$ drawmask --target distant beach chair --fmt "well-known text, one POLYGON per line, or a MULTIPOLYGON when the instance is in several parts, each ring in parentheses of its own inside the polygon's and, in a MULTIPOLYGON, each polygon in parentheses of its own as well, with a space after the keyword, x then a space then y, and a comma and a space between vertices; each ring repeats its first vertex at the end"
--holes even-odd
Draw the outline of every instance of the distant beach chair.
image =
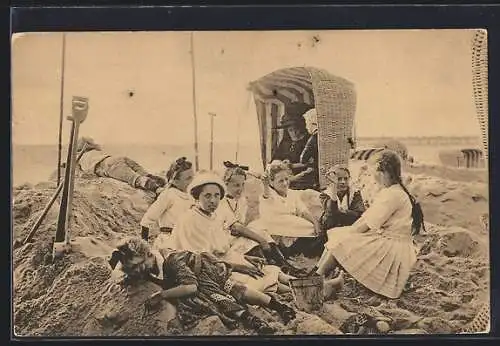
POLYGON ((479 168, 484 165, 483 152, 479 149, 473 149, 465 148, 467 149, 452 150, 448 150, 440 151, 439 154, 440 161, 443 165, 448 166, 460 168, 460 167, 467 168, 479 168))

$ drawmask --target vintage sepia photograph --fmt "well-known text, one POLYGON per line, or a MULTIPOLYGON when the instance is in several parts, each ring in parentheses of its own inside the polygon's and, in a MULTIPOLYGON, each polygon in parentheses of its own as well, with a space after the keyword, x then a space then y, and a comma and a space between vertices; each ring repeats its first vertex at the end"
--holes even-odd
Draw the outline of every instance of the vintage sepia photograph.
POLYGON ((13 330, 15 337, 123 337, 303 335, 346 335, 389 336, 401 334, 482 334, 490 332, 490 275, 489 234, 487 30, 473 29, 412 30, 55 32, 21 33, 12 36, 12 277, 13 330))

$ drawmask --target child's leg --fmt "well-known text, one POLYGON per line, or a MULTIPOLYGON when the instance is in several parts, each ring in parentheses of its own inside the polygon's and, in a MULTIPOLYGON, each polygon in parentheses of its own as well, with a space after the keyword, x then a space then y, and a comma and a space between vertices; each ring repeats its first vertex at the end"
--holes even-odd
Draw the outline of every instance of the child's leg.
POLYGON ((316 273, 320 275, 325 275, 337 265, 337 262, 335 258, 331 252, 325 249, 317 265, 316 273))
POLYGON ((243 299, 249 304, 254 305, 265 306, 269 305, 270 301, 271 301, 271 297, 261 292, 249 287, 246 287, 246 288, 243 295, 243 299))
POLYGON ((328 280, 324 282, 324 298, 326 299, 330 298, 333 293, 335 292, 339 292, 343 288, 344 284, 344 272, 340 271, 339 275, 336 278, 328 280))
POLYGON ((281 283, 287 285, 288 285, 291 279, 294 279, 294 277, 286 274, 280 271, 278 277, 279 283, 281 283))
POLYGON ((269 308, 277 312, 286 324, 291 320, 295 318, 295 311, 286 305, 281 303, 272 297, 256 290, 251 288, 247 287, 243 295, 244 300, 249 304, 254 305, 264 306, 269 308))
POLYGON ((291 288, 287 285, 282 283, 278 283, 277 293, 281 294, 286 293, 287 293, 291 292, 291 288))

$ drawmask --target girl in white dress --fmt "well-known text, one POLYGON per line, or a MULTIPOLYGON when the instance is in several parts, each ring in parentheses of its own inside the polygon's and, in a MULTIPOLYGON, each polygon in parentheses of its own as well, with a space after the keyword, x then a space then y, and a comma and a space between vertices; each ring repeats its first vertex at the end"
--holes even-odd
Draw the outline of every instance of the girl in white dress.
POLYGON ((352 226, 334 228, 328 231, 328 241, 325 245, 325 250, 318 264, 313 270, 320 275, 324 275, 334 268, 338 263, 360 283, 372 291, 389 298, 397 298, 401 295, 412 268, 416 261, 418 250, 414 244, 412 236, 419 233, 424 226, 422 209, 417 201, 408 191, 402 182, 401 175, 401 163, 397 154, 388 150, 384 150, 375 157, 374 176, 378 184, 383 186, 375 198, 372 204, 366 211, 352 226))
MULTIPOLYGON (((183 214, 178 220, 172 232, 172 237, 169 245, 172 249, 189 251, 197 253, 208 252, 229 263, 249 265, 253 264, 242 253, 231 251, 231 235, 224 227, 224 221, 216 215, 216 211, 225 195, 226 188, 224 182, 215 174, 208 172, 203 172, 196 175, 188 190, 195 201, 195 205, 183 214)), ((267 265, 262 267, 262 277, 256 278, 239 273, 234 273, 234 279, 262 292, 289 291, 288 283, 291 277, 281 272, 279 267, 267 265)))
POLYGON ((226 168, 224 175, 224 181, 227 188, 227 192, 216 211, 217 216, 223 221, 224 227, 230 235, 230 250, 243 254, 250 254, 265 258, 269 264, 274 264, 280 267, 283 272, 295 276, 303 276, 306 272, 293 267, 284 257, 271 235, 264 230, 251 229, 247 227, 246 218, 248 209, 247 200, 243 195, 249 167, 235 164, 225 160, 224 164, 226 168))
POLYGON ((293 190, 289 189, 289 181, 291 173, 288 163, 283 161, 273 161, 267 168, 263 176, 264 188, 264 192, 259 201, 259 218, 249 224, 249 228, 259 230, 264 230, 270 234, 284 249, 290 248, 295 241, 300 238, 316 238, 319 233, 319 228, 318 221, 314 218, 301 198, 300 191, 293 190))
POLYGON ((140 222, 142 229, 141 235, 144 240, 148 241, 151 227, 159 227, 160 231, 160 235, 155 239, 155 246, 160 248, 163 247, 168 240, 178 218, 194 204, 192 197, 186 192, 188 185, 192 182, 194 174, 192 163, 183 156, 173 162, 166 174, 168 181, 167 187, 163 190, 155 201, 148 209, 140 222))

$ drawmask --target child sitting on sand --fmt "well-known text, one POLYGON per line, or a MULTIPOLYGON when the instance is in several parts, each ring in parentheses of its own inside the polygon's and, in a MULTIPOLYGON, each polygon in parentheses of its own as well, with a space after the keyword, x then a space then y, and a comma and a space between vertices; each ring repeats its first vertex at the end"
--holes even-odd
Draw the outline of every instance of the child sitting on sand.
POLYGON ((152 226, 159 226, 160 234, 156 240, 158 246, 161 247, 161 243, 167 241, 178 218, 193 205, 194 201, 186 191, 193 178, 194 173, 191 162, 186 159, 186 157, 182 157, 175 160, 170 166, 166 174, 168 181, 167 187, 160 194, 154 203, 148 209, 144 215, 140 223, 142 228, 141 236, 146 242, 149 238, 149 231, 152 226))
POLYGON ((319 233, 319 225, 316 219, 312 215, 302 200, 299 191, 289 189, 291 172, 289 165, 286 161, 273 161, 268 166, 262 178, 264 186, 264 192, 259 200, 259 218, 249 224, 249 228, 253 229, 266 231, 279 243, 287 257, 301 252, 300 246, 294 246, 300 238, 315 239, 319 233))
MULTIPOLYGON (((180 216, 173 230, 168 246, 177 250, 185 250, 195 252, 205 252, 210 253, 225 261, 248 265, 252 264, 256 259, 231 249, 231 235, 224 226, 224 220, 216 214, 220 202, 224 197, 226 188, 224 183, 217 175, 210 172, 199 172, 187 190, 195 200, 195 205, 180 216)), ((266 264, 262 269, 264 277, 254 278, 236 273, 237 280, 262 292, 269 292, 273 291, 284 292, 290 292, 288 284, 290 277, 280 271, 278 267, 266 264)))
POLYGON ((375 199, 373 203, 357 221, 351 226, 335 228, 328 231, 328 241, 325 245, 325 250, 317 265, 313 270, 320 275, 324 275, 338 263, 360 283, 372 291, 389 298, 398 298, 402 293, 411 270, 416 261, 417 250, 412 236, 419 233, 421 228, 424 228, 423 213, 419 204, 403 184, 401 176, 401 162, 397 153, 388 150, 384 150, 375 156, 374 169, 374 177, 380 185, 384 186, 375 199))
POLYGON ((246 198, 242 196, 249 167, 237 165, 225 160, 224 164, 226 168, 223 178, 227 188, 227 192, 216 211, 217 216, 223 221, 225 229, 230 233, 230 244, 231 250, 244 254, 249 254, 249 252, 261 252, 269 263, 278 265, 282 271, 291 275, 296 276, 304 274, 287 262, 274 240, 267 232, 251 229, 246 226, 246 215, 248 208, 246 198))
POLYGON ((100 177, 109 177, 127 183, 134 188, 138 188, 155 193, 155 195, 157 190, 165 185, 165 181, 163 178, 150 174, 140 165, 135 161, 127 157, 117 156, 110 155, 102 151, 100 145, 96 144, 92 138, 88 137, 81 137, 77 143, 77 151, 80 152, 84 149, 84 153, 77 164, 83 172, 96 175, 100 177))
POLYGON ((346 166, 340 165, 335 165, 325 174, 330 183, 324 191, 319 196, 322 206, 322 213, 320 217, 319 222, 321 232, 319 237, 313 242, 306 243, 302 245, 303 251, 308 257, 313 257, 320 256, 327 240, 327 230, 337 227, 349 226, 359 219, 365 210, 363 199, 361 192, 350 183, 350 171, 346 166))
POLYGON ((327 172, 326 176, 330 183, 326 189, 320 196, 323 208, 323 212, 319 221, 321 230, 325 231, 332 228, 337 227, 349 226, 359 219, 365 210, 365 208, 361 191, 350 184, 350 171, 346 166, 336 165, 327 172))
POLYGON ((230 328, 235 328, 238 320, 242 322, 245 327, 253 329, 262 334, 272 333, 273 329, 264 321, 251 313, 246 304, 258 305, 266 307, 277 312, 286 324, 295 317, 295 310, 267 295, 240 284, 231 278, 231 273, 238 271, 246 274, 261 275, 256 267, 228 263, 220 260, 207 253, 196 253, 188 251, 178 251, 167 249, 156 251, 151 249, 148 243, 138 238, 128 238, 113 253, 110 263, 113 269, 121 261, 121 271, 133 277, 148 280, 161 286, 162 290, 152 295, 146 303, 148 307, 153 308, 160 304, 161 300, 173 300, 176 306, 178 318, 184 328, 189 330, 203 318, 212 315, 219 316, 224 324, 230 328))

